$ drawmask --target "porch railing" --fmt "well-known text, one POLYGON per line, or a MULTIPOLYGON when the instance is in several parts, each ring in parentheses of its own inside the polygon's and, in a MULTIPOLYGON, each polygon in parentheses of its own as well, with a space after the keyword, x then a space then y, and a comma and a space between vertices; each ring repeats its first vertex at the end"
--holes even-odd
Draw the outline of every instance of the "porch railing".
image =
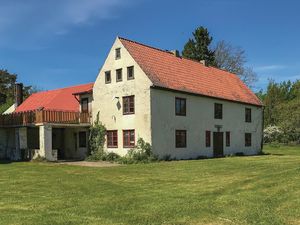
POLYGON ((31 111, 15 113, 8 114, 4 115, 0 115, 0 126, 15 126, 32 125, 40 123, 48 123, 69 124, 73 124, 90 123, 90 113, 86 112, 61 111, 47 110, 39 110, 34 111, 31 111))

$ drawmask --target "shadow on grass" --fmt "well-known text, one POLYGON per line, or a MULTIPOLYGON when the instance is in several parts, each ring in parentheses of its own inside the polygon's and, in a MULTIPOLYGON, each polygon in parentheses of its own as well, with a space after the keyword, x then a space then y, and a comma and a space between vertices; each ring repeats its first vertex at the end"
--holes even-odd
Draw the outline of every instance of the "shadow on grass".
POLYGON ((9 160, 0 160, 0 164, 9 164, 13 162, 9 160))

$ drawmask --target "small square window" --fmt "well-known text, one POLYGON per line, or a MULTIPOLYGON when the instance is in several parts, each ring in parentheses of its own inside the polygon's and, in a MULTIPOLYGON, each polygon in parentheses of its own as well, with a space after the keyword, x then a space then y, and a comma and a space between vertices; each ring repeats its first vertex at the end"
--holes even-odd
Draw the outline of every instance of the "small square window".
POLYGON ((116 81, 118 82, 122 81, 122 69, 117 69, 116 72, 116 81))
POLYGON ((230 145, 230 132, 226 132, 226 147, 229 147, 230 145))
POLYGON ((79 147, 82 148, 86 148, 87 146, 87 141, 86 132, 79 132, 79 147))
POLYGON ((211 147, 211 132, 210 131, 206 131, 206 147, 211 147))
POLYGON ((251 108, 245 108, 245 122, 251 123, 252 118, 251 117, 251 108))
POLYGON ((245 145, 246 147, 250 147, 252 144, 252 139, 251 141, 252 137, 252 134, 250 133, 245 133, 245 145))
POLYGON ((180 98, 176 97, 175 100, 175 114, 178 116, 186 116, 186 99, 184 98, 180 98))
POLYGON ((129 66, 131 67, 127 67, 127 79, 130 80, 134 79, 134 66, 129 66))
POLYGON ((215 112, 214 113, 214 118, 217 119, 222 119, 223 115, 222 104, 216 103, 215 102, 214 108, 215 112))
POLYGON ((106 71, 105 74, 105 82, 106 84, 111 83, 111 71, 106 71))
POLYGON ((115 58, 116 60, 121 58, 121 48, 117 48, 116 50, 115 48, 115 58))
POLYGON ((176 148, 186 148, 187 145, 186 130, 176 130, 175 135, 175 142, 176 148))

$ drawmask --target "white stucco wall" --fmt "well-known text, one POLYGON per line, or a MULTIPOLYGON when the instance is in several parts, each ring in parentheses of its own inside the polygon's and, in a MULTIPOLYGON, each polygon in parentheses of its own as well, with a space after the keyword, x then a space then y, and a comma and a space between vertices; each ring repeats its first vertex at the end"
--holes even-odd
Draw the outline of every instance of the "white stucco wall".
POLYGON ((135 141, 137 141, 138 137, 142 137, 146 142, 151 142, 151 132, 150 101, 150 90, 151 82, 118 39, 114 43, 103 66, 100 71, 94 86, 93 93, 94 100, 92 106, 94 120, 99 111, 99 115, 100 121, 106 126, 107 130, 118 130, 118 148, 113 148, 107 150, 109 151, 114 151, 121 155, 127 154, 128 149, 123 147, 123 129, 135 129, 135 141), (123 115, 122 101, 122 97, 133 95, 135 96, 135 114, 129 115, 123 115), (134 80, 127 80, 127 66, 134 66, 134 80), (116 70, 121 68, 123 69, 123 80, 120 82, 116 82, 116 70), (112 80, 110 84, 105 84, 105 71, 111 70, 111 76, 112 80), (115 60, 115 48, 121 48, 121 59, 115 60), (113 99, 113 97, 118 97, 119 99, 113 99))
POLYGON ((221 132, 224 132, 224 155, 242 152, 247 155, 255 154, 261 150, 262 126, 262 108, 258 107, 204 97, 184 94, 163 90, 151 89, 151 106, 152 110, 151 114, 152 126, 152 146, 155 153, 161 156, 170 155, 179 159, 183 159, 194 158, 200 156, 204 156, 213 157, 213 132, 217 131, 216 125, 222 125, 221 132), (175 148, 175 130, 187 130, 187 148, 175 148), (186 98, 186 116, 175 116, 175 97, 179 97, 186 98), (223 104, 223 119, 214 119, 214 103, 219 103, 223 104), (252 109, 252 123, 245 123, 245 107, 252 109), (211 147, 205 147, 205 130, 211 131, 211 147), (252 147, 245 147, 245 133, 252 133, 252 147), (226 147, 225 136, 226 131, 230 131, 231 140, 230 147, 226 147))

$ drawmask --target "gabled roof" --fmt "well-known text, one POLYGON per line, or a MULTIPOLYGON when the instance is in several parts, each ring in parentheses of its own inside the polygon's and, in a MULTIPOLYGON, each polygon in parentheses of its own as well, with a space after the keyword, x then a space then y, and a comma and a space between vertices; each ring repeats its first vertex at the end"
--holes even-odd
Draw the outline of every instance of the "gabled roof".
POLYGON ((19 112, 36 110, 42 108, 46 110, 67 111, 79 111, 79 103, 73 94, 76 93, 88 92, 88 91, 92 90, 94 83, 90 83, 88 84, 80 85, 53 90, 40 92, 33 94, 29 97, 17 108, 15 112, 19 112))
POLYGON ((152 82, 155 87, 165 88, 177 91, 201 95, 227 100, 239 102, 248 104, 261 106, 262 104, 255 94, 243 83, 237 75, 216 68, 203 65, 202 63, 176 56, 168 51, 165 51, 123 38, 119 38, 119 39, 129 53, 139 65, 152 82))

